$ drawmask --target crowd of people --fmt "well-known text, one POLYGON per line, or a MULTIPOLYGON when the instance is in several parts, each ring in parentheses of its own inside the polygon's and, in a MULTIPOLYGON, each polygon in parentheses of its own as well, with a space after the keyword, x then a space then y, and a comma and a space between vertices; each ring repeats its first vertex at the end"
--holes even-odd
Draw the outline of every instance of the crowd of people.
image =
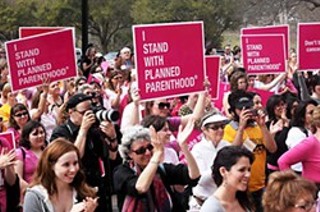
MULTIPOLYGON (((141 101, 136 81, 137 77, 134 61, 134 56, 129 47, 122 47, 113 64, 108 64, 96 46, 91 45, 78 63, 78 77, 53 82, 44 78, 41 86, 17 92, 11 90, 7 61, 3 54, 0 59, 0 132, 12 132, 16 149, 11 149, 7 139, 0 136, 0 211, 69 211, 76 212, 105 211, 246 211, 284 212, 289 211, 316 211, 320 180, 320 105, 320 73, 299 71, 295 49, 291 50, 286 73, 262 75, 248 75, 242 65, 240 47, 227 45, 220 59, 220 80, 230 85, 230 90, 221 97, 221 108, 209 95, 210 82, 204 81, 204 92, 171 98, 162 97, 151 101, 141 101), (259 90, 273 92, 264 105, 259 90)), ((216 54, 215 49, 207 49, 206 54, 216 54)))

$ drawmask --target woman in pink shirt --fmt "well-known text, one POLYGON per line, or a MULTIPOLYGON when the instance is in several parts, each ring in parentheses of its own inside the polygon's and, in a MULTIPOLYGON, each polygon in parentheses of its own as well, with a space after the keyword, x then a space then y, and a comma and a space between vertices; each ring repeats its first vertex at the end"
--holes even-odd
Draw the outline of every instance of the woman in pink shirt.
POLYGON ((20 148, 16 149, 17 161, 15 168, 16 173, 19 174, 21 191, 24 192, 24 191, 28 185, 32 180, 32 176, 36 169, 39 159, 46 144, 45 137, 46 139, 46 132, 44 126, 40 122, 31 120, 23 128, 20 140, 20 148))
POLYGON ((314 110, 312 114, 312 123, 311 121, 312 127, 313 135, 309 136, 284 154, 279 158, 278 162, 280 170, 289 169, 291 165, 301 161, 302 165, 302 175, 303 177, 312 181, 320 185, 320 153, 319 155, 320 149, 320 106, 317 106, 314 110))

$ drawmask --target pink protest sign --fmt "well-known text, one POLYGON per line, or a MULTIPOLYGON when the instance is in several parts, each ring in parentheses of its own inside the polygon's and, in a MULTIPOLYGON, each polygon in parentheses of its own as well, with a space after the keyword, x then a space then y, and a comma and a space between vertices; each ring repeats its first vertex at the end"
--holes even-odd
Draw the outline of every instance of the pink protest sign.
POLYGON ((265 108, 267 103, 267 102, 270 97, 274 95, 274 92, 272 92, 268 91, 255 88, 249 88, 251 89, 247 89, 250 91, 256 93, 261 97, 262 104, 265 108))
POLYGON ((223 99, 225 94, 229 92, 230 92, 230 85, 227 83, 222 82, 220 81, 219 85, 218 98, 213 100, 212 102, 213 102, 215 107, 219 109, 221 111, 223 111, 223 99))
POLYGON ((283 35, 241 35, 241 41, 243 62, 244 66, 247 71, 247 74, 260 74, 281 73, 285 72, 286 68, 285 52, 284 37, 283 35))
POLYGON ((133 26, 135 57, 136 62, 138 85, 140 92, 141 100, 149 100, 153 99, 186 95, 204 90, 203 82, 204 82, 205 63, 204 58, 204 45, 203 22, 187 22, 185 23, 153 24, 151 25, 139 25, 133 26))
POLYGON ((8 150, 15 149, 16 147, 15 143, 14 138, 13 132, 3 132, 5 133, 0 133, 0 145, 1 149, 3 148, 7 148, 8 150))
POLYGON ((320 59, 319 61, 320 55, 320 23, 300 23, 302 24, 298 24, 298 37, 297 41, 298 53, 298 59, 299 69, 302 70, 308 70, 317 69, 317 71, 320 67, 320 59))
POLYGON ((51 32, 61 30, 66 28, 64 27, 19 27, 19 36, 20 38, 29 37, 35 35, 51 32))
POLYGON ((35 86, 41 85, 44 79, 49 78, 51 82, 77 76, 76 57, 74 43, 73 29, 66 29, 64 30, 56 31, 11 41, 5 43, 7 54, 8 64, 10 75, 11 84, 13 91, 16 91, 35 86))
POLYGON ((255 34, 280 34, 284 35, 284 37, 285 43, 284 41, 285 47, 285 58, 288 59, 289 45, 289 25, 279 25, 275 26, 270 26, 260 27, 246 28, 242 28, 241 30, 241 34, 246 34, 244 35, 250 34, 254 35, 255 34))
POLYGON ((212 99, 214 100, 218 98, 219 90, 219 85, 220 79, 219 75, 220 65, 220 56, 207 56, 205 57, 206 65, 206 76, 207 76, 210 83, 210 88, 209 92, 211 96, 212 99))

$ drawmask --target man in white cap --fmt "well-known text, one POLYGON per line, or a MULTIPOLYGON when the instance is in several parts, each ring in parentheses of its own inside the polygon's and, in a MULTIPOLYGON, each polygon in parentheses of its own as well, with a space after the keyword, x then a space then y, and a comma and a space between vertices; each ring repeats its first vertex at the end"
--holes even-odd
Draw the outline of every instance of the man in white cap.
POLYGON ((131 69, 133 65, 131 59, 131 52, 130 48, 126 47, 125 47, 120 50, 120 57, 123 59, 123 63, 120 68, 122 70, 126 70, 131 69))
POLYGON ((216 188, 216 186, 211 175, 211 167, 218 151, 222 148, 226 146, 230 145, 230 143, 226 141, 222 140, 224 133, 224 127, 229 121, 226 117, 215 111, 209 114, 208 114, 202 118, 201 125, 201 129, 203 134, 202 139, 199 143, 195 144, 191 152, 195 159, 199 168, 201 175, 200 179, 197 186, 193 188, 193 196, 190 200, 189 206, 191 210, 199 210, 203 202, 211 195, 212 195, 216 188))

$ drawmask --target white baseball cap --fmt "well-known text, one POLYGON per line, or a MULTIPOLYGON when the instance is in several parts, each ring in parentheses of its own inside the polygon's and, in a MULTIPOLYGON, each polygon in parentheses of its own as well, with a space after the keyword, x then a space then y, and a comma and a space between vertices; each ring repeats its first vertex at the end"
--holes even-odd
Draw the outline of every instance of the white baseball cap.
POLYGON ((222 122, 228 122, 229 120, 228 118, 218 113, 219 114, 214 114, 204 119, 202 123, 202 127, 203 127, 208 124, 222 122))

